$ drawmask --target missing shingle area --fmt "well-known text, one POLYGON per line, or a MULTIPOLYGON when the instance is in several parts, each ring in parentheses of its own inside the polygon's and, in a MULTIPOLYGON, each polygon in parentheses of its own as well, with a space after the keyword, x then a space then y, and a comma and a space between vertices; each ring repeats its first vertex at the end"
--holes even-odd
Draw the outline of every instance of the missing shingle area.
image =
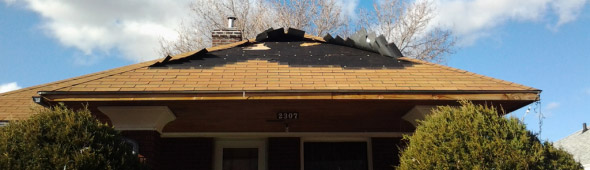
POLYGON ((308 42, 307 42, 300 44, 301 47, 305 47, 310 46, 319 45, 322 43, 316 42, 310 42, 312 43, 308 42))
POLYGON ((151 68, 194 69, 207 69, 250 60, 265 60, 271 62, 276 62, 282 65, 288 65, 292 67, 341 67, 345 69, 400 69, 413 64, 410 62, 381 55, 377 53, 350 47, 325 43, 319 43, 315 41, 307 41, 303 40, 299 41, 264 42, 263 45, 270 49, 262 50, 248 50, 248 48, 263 43, 247 43, 243 45, 227 49, 217 51, 202 53, 197 53, 191 56, 178 60, 171 61, 164 64, 150 67, 151 68), (314 43, 312 46, 301 46, 304 44, 309 44, 314 43))
POLYGON ((243 50, 268 50, 272 48, 270 48, 263 43, 255 43, 248 46, 244 47, 243 46, 243 50))

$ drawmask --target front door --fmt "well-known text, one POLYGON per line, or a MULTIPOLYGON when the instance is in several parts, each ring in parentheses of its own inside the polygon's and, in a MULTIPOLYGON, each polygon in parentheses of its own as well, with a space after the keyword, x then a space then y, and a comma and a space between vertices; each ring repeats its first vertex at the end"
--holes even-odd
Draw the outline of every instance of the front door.
POLYGON ((309 170, 368 170, 367 151, 367 142, 304 142, 304 169, 309 170))

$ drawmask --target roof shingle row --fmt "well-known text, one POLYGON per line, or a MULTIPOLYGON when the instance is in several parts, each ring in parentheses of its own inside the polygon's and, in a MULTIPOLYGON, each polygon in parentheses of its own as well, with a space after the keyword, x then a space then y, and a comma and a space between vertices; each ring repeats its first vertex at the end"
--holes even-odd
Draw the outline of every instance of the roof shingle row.
POLYGON ((532 90, 532 88, 479 75, 455 69, 447 69, 438 65, 418 64, 402 69, 364 69, 352 70, 339 67, 293 67, 263 60, 250 60, 209 69, 150 69, 145 67, 54 90, 52 91, 155 91, 218 90, 310 90, 314 89, 321 90, 339 89, 346 90, 532 90))

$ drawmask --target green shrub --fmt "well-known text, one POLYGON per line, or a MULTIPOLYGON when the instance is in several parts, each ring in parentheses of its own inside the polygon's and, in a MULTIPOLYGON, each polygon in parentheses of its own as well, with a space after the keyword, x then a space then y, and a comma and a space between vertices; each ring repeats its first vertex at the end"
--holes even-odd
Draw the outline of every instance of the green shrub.
POLYGON ((549 142, 541 143, 537 136, 526 129, 525 125, 515 118, 504 118, 493 108, 473 104, 466 101, 461 101, 461 107, 441 106, 436 109, 421 122, 412 136, 403 136, 408 143, 407 148, 400 153, 400 164, 397 168, 402 170, 411 169, 464 169, 468 170, 487 169, 564 169, 582 169, 581 164, 575 161, 572 156, 564 151, 557 149, 549 142))
POLYGON ((115 130, 111 127, 96 120, 87 109, 76 111, 67 108, 62 104, 51 108, 38 109, 36 114, 26 120, 18 122, 12 122, 7 126, 0 128, 0 169, 28 169, 32 170, 59 169, 64 169, 64 165, 69 169, 138 169, 140 164, 136 155, 132 153, 132 148, 122 140, 122 136, 115 130))

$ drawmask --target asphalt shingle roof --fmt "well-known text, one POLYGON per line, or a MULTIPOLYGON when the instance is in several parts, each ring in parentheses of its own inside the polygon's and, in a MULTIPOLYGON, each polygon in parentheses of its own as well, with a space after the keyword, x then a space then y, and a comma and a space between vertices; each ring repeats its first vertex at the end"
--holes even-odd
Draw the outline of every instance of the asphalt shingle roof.
POLYGON ((164 91, 187 90, 205 91, 228 90, 353 90, 536 90, 529 87, 480 75, 435 64, 430 64, 407 58, 403 58, 399 60, 415 62, 412 66, 401 69, 345 69, 341 67, 294 67, 265 60, 250 60, 204 69, 155 69, 144 67, 124 72, 53 90, 51 91, 164 91))
POLYGON ((585 169, 590 169, 590 131, 582 132, 582 130, 580 130, 554 143, 556 147, 562 148, 573 155, 576 160, 581 162, 585 169))
POLYGON ((394 58, 378 55, 378 53, 365 51, 351 47, 341 47, 330 44, 319 37, 311 36, 307 34, 290 46, 282 45, 269 41, 246 40, 239 42, 186 53, 167 58, 130 65, 114 69, 18 90, 0 94, 0 120, 17 120, 24 119, 32 114, 31 107, 36 106, 32 101, 32 96, 38 96, 37 91, 55 91, 60 92, 83 91, 93 92, 102 91, 109 92, 116 91, 120 92, 195 91, 217 91, 240 90, 249 91, 330 90, 349 90, 362 91, 366 90, 401 91, 500 91, 540 91, 537 89, 429 62, 404 57, 394 58), (282 55, 308 52, 303 50, 293 50, 288 48, 313 49, 312 55, 348 54, 355 61, 348 61, 333 57, 323 61, 310 61, 316 57, 306 56, 277 57, 276 50, 282 50, 282 55), (267 51, 243 52, 250 49, 260 47, 261 43, 272 50, 267 51), (213 62, 202 58, 202 54, 215 54, 217 58, 213 62), (228 57, 241 52, 249 55, 228 57), (364 57, 364 61, 356 60, 360 57, 364 57), (392 63, 379 63, 388 60, 392 63), (225 60, 219 60, 226 54, 225 60))

